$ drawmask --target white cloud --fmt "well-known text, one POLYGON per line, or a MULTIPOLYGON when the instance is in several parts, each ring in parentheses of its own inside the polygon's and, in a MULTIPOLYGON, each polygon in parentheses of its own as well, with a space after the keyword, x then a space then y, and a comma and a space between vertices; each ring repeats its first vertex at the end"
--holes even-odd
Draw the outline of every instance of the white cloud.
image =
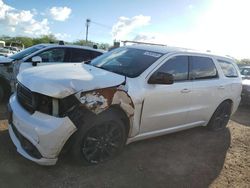
POLYGON ((0 0, 0 19, 4 19, 6 14, 6 12, 11 11, 9 10, 13 10, 13 8, 5 4, 4 3, 2 0, 0 0))
POLYGON ((149 24, 151 17, 149 16, 138 15, 131 18, 125 17, 120 17, 117 23, 113 25, 112 29, 112 33, 113 39, 121 40, 126 39, 126 38, 133 30, 149 24))
POLYGON ((70 15, 72 11, 70 8, 66 7, 53 7, 49 10, 51 15, 54 20, 59 21, 64 21, 69 18, 70 15))
POLYGON ((46 19, 41 20, 43 21, 37 21, 34 17, 34 11, 24 10, 18 10, 12 7, 7 5, 1 0, 0 1, 0 32, 1 34, 10 35, 16 33, 20 35, 24 34, 28 34, 33 36, 37 36, 43 34, 48 34, 50 33, 50 29, 48 25, 48 20, 46 19))
POLYGON ((249 26, 250 11, 248 10, 250 6, 250 0, 220 0, 222 1, 213 0, 211 4, 197 19, 194 25, 192 25, 191 29, 187 31, 179 31, 171 32, 167 31, 159 33, 145 33, 134 36, 134 39, 139 39, 139 41, 148 42, 153 42, 157 43, 166 44, 170 46, 177 46, 201 50, 205 51, 209 50, 212 52, 232 56, 239 59, 244 58, 250 58, 250 53, 249 49, 250 41, 250 24, 249 26))
POLYGON ((34 21, 34 20, 30 22, 30 26, 24 30, 24 33, 32 35, 34 34, 38 36, 41 35, 45 35, 50 34, 50 29, 48 25, 48 20, 46 19, 44 19, 40 22, 34 21))

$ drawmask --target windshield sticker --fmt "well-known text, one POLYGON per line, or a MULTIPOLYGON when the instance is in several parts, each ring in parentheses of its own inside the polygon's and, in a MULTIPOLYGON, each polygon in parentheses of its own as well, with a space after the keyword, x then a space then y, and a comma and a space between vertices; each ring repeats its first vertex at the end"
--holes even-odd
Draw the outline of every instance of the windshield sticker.
POLYGON ((152 57, 159 58, 162 54, 157 53, 153 52, 146 51, 145 53, 144 51, 144 55, 151 56, 152 57))

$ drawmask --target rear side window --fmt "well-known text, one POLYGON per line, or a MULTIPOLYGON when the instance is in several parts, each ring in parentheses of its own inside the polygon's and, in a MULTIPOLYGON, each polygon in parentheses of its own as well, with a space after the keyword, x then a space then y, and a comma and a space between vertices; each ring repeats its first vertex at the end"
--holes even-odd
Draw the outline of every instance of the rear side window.
POLYGON ((171 74, 174 76, 174 81, 184 81, 188 79, 188 56, 177 56, 175 57, 170 59, 161 66, 157 71, 158 72, 170 73, 171 74))
POLYGON ((217 70, 213 61, 211 58, 205 57, 191 56, 189 57, 190 63, 190 78, 195 80, 204 79, 208 79, 217 78, 218 76, 217 70))
POLYGON ((89 50, 81 49, 76 49, 72 48, 71 51, 71 55, 70 62, 80 62, 87 61, 91 60, 100 55, 101 55, 101 53, 89 50))
POLYGON ((226 61, 222 60, 217 60, 219 63, 225 76, 228 77, 238 77, 237 71, 231 62, 226 61))

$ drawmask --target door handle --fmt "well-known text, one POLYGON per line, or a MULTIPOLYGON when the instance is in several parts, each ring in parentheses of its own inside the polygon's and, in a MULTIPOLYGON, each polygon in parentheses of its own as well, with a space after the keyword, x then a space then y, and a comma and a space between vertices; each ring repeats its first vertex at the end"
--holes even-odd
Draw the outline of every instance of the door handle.
POLYGON ((182 93, 187 93, 191 92, 191 90, 184 88, 186 89, 182 89, 181 92, 182 93))
POLYGON ((225 87, 221 85, 221 86, 218 87, 218 89, 225 89, 225 87))

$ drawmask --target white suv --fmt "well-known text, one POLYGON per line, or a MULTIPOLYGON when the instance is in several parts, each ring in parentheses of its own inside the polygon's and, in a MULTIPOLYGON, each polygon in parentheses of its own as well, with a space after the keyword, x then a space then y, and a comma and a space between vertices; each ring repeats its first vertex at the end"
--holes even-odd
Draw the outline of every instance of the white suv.
POLYGON ((233 60, 229 58, 177 48, 147 45, 136 45, 119 48, 98 57, 88 64, 77 64, 59 65, 54 68, 50 67, 40 67, 35 70, 30 69, 19 74, 18 79, 17 93, 12 96, 10 100, 9 133, 20 154, 36 163, 44 165, 55 165, 62 148, 70 148, 75 160, 90 164, 95 164, 106 160, 116 155, 123 149, 124 145, 136 141, 199 126, 206 126, 211 130, 217 131, 226 127, 231 114, 235 112, 240 102, 242 86, 239 71, 233 60))

